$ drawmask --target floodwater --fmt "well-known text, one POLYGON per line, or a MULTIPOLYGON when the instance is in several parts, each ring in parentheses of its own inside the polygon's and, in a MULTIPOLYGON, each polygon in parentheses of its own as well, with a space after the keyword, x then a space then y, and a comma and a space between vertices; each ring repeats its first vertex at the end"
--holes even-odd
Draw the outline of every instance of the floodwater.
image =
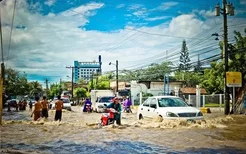
POLYGON ((206 153, 246 153, 246 115, 241 115, 225 116, 220 112, 216 112, 211 114, 205 115, 205 121, 191 122, 178 120, 174 121, 166 121, 160 122, 158 118, 154 119, 147 119, 139 121, 137 119, 136 113, 122 113, 122 126, 114 126, 98 127, 97 122, 99 122, 101 113, 82 113, 80 107, 73 107, 73 111, 64 111, 63 114, 62 122, 53 122, 54 111, 50 110, 48 120, 41 120, 37 122, 33 122, 30 116, 31 111, 21 111, 17 112, 13 111, 10 112, 4 111, 3 117, 4 121, 1 127, 0 137, 1 148, 0 153, 7 154, 20 154, 31 153, 35 154, 40 153, 41 154, 59 153, 63 154, 72 153, 78 154, 83 153, 97 153, 104 154, 115 153, 119 154, 138 153, 206 153))

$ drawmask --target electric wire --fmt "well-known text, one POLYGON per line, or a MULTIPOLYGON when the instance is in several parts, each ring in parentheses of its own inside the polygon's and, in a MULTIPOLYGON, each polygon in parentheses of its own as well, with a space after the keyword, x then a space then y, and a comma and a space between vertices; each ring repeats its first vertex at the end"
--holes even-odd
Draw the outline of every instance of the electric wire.
POLYGON ((12 35, 14 22, 15 16, 16 6, 17 0, 15 0, 14 3, 13 13, 12 18, 11 24, 10 35, 8 46, 8 50, 7 57, 6 66, 7 68, 7 64, 9 59, 9 54, 11 49, 12 35))

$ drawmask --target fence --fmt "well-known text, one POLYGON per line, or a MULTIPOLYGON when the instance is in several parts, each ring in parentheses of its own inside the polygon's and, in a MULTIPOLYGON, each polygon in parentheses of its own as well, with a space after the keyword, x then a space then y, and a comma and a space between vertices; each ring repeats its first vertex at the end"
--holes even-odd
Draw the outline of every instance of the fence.
MULTIPOLYGON (((198 96, 196 95, 186 95, 185 97, 185 101, 189 104, 190 104, 194 107, 201 108, 199 107, 204 107, 215 108, 222 112, 223 110, 224 112, 224 95, 222 94, 216 94, 212 95, 202 95, 201 94, 200 99, 197 99, 198 96), (196 101, 199 100, 200 102, 200 103, 196 101)), ((141 95, 137 96, 139 97, 132 98, 133 100, 133 105, 140 105, 140 102, 144 103, 143 102, 149 97, 141 97, 141 95)))

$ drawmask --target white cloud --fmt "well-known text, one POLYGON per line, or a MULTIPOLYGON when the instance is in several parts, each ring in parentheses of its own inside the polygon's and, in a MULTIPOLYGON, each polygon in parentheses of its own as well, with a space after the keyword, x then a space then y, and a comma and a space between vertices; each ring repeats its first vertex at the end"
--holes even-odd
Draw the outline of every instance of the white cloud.
POLYGON ((144 5, 140 4, 133 4, 128 7, 128 11, 131 10, 137 10, 144 7, 144 5))
POLYGON ((53 4, 57 1, 55 0, 48 0, 43 4, 50 6, 55 5, 53 4))
POLYGON ((193 10, 193 13, 196 13, 201 16, 206 18, 215 17, 214 10, 199 10, 195 9, 197 10, 193 10))
POLYGON ((146 21, 152 21, 161 20, 169 18, 168 16, 160 16, 156 17, 150 18, 145 18, 146 21))
POLYGON ((116 6, 117 9, 122 8, 126 6, 125 4, 120 4, 116 6))
POLYGON ((155 10, 167 10, 173 7, 174 6, 178 5, 180 3, 176 2, 163 2, 161 5, 154 9, 155 10))
MULTIPOLYGON (((163 52, 170 49, 170 54, 175 51, 169 48, 178 46, 179 51, 183 38, 169 37, 162 37, 128 30, 128 28, 135 28, 128 26, 124 29, 113 32, 86 31, 83 29, 78 28, 78 26, 83 26, 89 22, 89 16, 95 15, 95 10, 102 8, 104 5, 101 3, 89 3, 63 12, 59 14, 52 14, 44 15, 37 13, 30 12, 29 7, 25 0, 20 0, 17 5, 15 21, 15 25, 21 25, 26 26, 26 29, 14 29, 8 66, 27 72, 27 74, 37 74, 51 76, 61 76, 62 79, 66 79, 66 76, 72 72, 64 67, 73 65, 73 60, 84 61, 90 61, 97 60, 98 55, 102 55, 103 65, 103 71, 114 70, 115 68, 107 65, 111 61, 119 60, 119 69, 130 67, 132 65, 138 66, 140 64, 146 65, 152 61, 161 62, 162 53, 163 52), (144 58, 152 57, 157 54, 161 55, 144 61, 135 62, 144 58)), ((211 23, 197 19, 195 15, 181 15, 172 19, 171 22, 167 22, 154 27, 147 27, 143 26, 138 30, 154 34, 160 34, 168 36, 180 36, 189 38, 208 28, 214 21, 210 19, 211 23)), ((12 16, 11 11, 13 7, 13 1, 5 0, 1 8, 3 12, 7 12, 3 16, 2 20, 4 25, 10 25, 12 16)), ((10 28, 9 26, 4 26, 3 29, 5 57, 6 59, 10 28)), ((211 34, 203 33, 210 36, 211 34)))

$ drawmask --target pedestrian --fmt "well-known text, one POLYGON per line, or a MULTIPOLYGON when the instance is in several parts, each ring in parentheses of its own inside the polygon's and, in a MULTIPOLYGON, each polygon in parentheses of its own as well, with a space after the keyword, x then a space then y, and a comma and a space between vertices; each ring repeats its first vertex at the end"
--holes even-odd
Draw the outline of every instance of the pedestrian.
POLYGON ((41 103, 42 105, 42 117, 43 119, 45 117, 47 120, 48 116, 48 109, 49 105, 47 100, 45 95, 44 97, 43 95, 43 99, 41 103))
POLYGON ((30 111, 32 111, 32 107, 33 105, 31 100, 30 99, 29 104, 30 111))
POLYGON ((126 98, 126 101, 125 106, 126 104, 125 108, 126 106, 126 111, 132 113, 131 106, 132 105, 131 101, 129 97, 126 98))
POLYGON ((35 102, 36 101, 34 105, 34 109, 31 115, 32 118, 33 115, 34 113, 34 121, 37 121, 41 116, 42 105, 39 100, 39 98, 37 95, 35 98, 35 102))
POLYGON ((59 120, 60 121, 61 121, 62 115, 63 101, 61 100, 61 96, 58 96, 58 99, 55 104, 55 110, 56 108, 55 117, 55 121, 59 120))
POLYGON ((112 108, 116 110, 116 113, 114 115, 114 119, 116 122, 116 124, 121 125, 121 113, 122 109, 121 108, 121 103, 120 105, 119 100, 116 96, 112 101, 114 101, 108 105, 107 108, 112 108))

